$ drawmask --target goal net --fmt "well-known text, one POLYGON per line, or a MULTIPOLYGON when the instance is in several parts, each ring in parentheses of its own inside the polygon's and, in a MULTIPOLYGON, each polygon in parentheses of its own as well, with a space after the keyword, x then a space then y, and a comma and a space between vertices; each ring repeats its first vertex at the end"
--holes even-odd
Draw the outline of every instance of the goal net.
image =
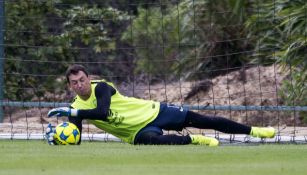
MULTIPOLYGON (((66 87, 65 69, 72 64, 81 64, 88 68, 92 79, 103 79, 113 82, 121 93, 128 96, 180 105, 202 114, 225 117, 248 125, 259 126, 274 126, 277 130, 277 136, 272 139, 257 139, 244 135, 230 135, 211 130, 204 130, 188 128, 177 134, 198 133, 216 137, 223 143, 289 143, 307 143, 306 59, 307 31, 307 4, 302 0, 285 2, 276 0, 264 1, 228 1, 196 0, 142 1, 84 1, 52 0, 48 1, 29 0, 25 1, 17 0, 0 0, 0 81, 1 85, 0 96, 0 139, 44 139, 44 134, 48 123, 57 124, 68 119, 64 118, 47 118, 48 111, 55 107, 69 106, 75 95, 66 87)), ((84 121, 83 140, 121 141, 119 139, 98 129, 84 121)))

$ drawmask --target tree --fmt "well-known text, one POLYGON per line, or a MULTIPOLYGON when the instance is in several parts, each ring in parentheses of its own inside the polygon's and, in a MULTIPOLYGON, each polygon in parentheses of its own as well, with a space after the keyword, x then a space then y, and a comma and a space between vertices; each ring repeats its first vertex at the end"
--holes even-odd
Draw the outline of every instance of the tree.
MULTIPOLYGON (((47 92, 54 92, 59 93, 60 89, 64 89, 65 80, 60 78, 63 74, 69 64, 80 61, 90 62, 101 62, 113 59, 114 55, 107 53, 115 49, 116 37, 113 36, 113 26, 117 26, 126 19, 124 13, 112 8, 99 8, 94 5, 89 7, 88 4, 64 6, 60 0, 54 1, 28 1, 19 1, 7 2, 5 9, 11 9, 6 11, 6 30, 5 34, 6 52, 6 56, 5 71, 7 76, 5 77, 6 87, 6 97, 12 100, 26 100, 35 97, 42 98, 40 97, 49 98, 44 94, 47 92), (53 83, 56 78, 59 82, 53 83), (91 58, 88 54, 92 54, 91 58)), ((111 70, 106 68, 106 73, 111 70)))
POLYGON ((148 73, 155 77, 162 77, 168 74, 179 75, 179 77, 186 79, 202 79, 217 75, 225 72, 219 71, 213 71, 217 68, 221 70, 227 67, 233 67, 241 65, 246 62, 245 55, 240 53, 251 48, 250 44, 244 40, 238 40, 238 38, 245 38, 244 27, 245 13, 245 8, 248 4, 243 1, 227 1, 229 0, 217 1, 208 0, 202 1, 196 1, 184 0, 177 4, 164 2, 164 6, 159 7, 139 8, 139 15, 134 18, 132 23, 128 29, 123 35, 123 40, 129 43, 135 47, 134 51, 137 58, 137 71, 148 73))
POLYGON ((307 106, 307 94, 306 90, 307 86, 307 62, 306 58, 307 48, 307 5, 305 0, 288 1, 284 0, 274 1, 275 2, 258 1, 258 3, 253 4, 253 8, 258 10, 249 19, 246 24, 250 31, 250 36, 257 36, 256 42, 257 42, 255 50, 258 55, 266 61, 270 60, 283 65, 284 70, 288 72, 289 76, 288 80, 284 81, 281 93, 284 101, 289 105, 296 105, 307 106))

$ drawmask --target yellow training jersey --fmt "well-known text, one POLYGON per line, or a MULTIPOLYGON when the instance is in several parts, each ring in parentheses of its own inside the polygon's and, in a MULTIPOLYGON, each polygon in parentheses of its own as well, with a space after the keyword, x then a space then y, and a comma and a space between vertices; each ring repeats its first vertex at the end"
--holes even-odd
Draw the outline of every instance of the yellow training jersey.
POLYGON ((111 96, 110 110, 106 121, 100 120, 89 120, 89 122, 93 124, 97 127, 121 139, 126 142, 133 144, 136 134, 144 127, 149 123, 153 121, 157 116, 159 112, 160 108, 160 103, 148 100, 144 100, 131 97, 127 97, 120 94, 117 90, 112 83, 106 82, 103 79, 98 81, 92 81, 91 87, 92 91, 90 98, 86 100, 82 100, 79 96, 77 96, 71 106, 76 109, 93 109, 97 107, 97 102, 95 92, 95 88, 99 82, 104 82, 111 86, 116 90, 115 94, 111 96))

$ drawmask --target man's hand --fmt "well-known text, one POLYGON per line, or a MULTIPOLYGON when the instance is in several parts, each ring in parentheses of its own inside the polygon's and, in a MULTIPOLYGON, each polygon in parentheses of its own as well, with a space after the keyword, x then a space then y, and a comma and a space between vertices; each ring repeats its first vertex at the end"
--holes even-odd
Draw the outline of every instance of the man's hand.
POLYGON ((46 130, 45 136, 47 140, 49 145, 57 145, 57 144, 54 139, 55 130, 55 126, 53 126, 49 123, 46 130))
POLYGON ((49 111, 48 113, 48 117, 52 117, 55 116, 60 117, 65 116, 69 117, 70 116, 77 116, 78 111, 77 109, 73 109, 66 107, 62 107, 58 108, 55 108, 49 111))

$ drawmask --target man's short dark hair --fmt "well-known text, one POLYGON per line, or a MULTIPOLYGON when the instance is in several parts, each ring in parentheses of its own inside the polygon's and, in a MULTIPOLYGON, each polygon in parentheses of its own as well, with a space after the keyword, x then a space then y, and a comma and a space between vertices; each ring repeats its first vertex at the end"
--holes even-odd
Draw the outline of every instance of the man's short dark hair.
POLYGON ((66 77, 68 84, 69 82, 69 77, 72 73, 74 75, 78 74, 79 71, 81 71, 85 73, 87 77, 88 75, 88 73, 85 67, 81 65, 75 64, 70 66, 69 66, 66 72, 66 77))

